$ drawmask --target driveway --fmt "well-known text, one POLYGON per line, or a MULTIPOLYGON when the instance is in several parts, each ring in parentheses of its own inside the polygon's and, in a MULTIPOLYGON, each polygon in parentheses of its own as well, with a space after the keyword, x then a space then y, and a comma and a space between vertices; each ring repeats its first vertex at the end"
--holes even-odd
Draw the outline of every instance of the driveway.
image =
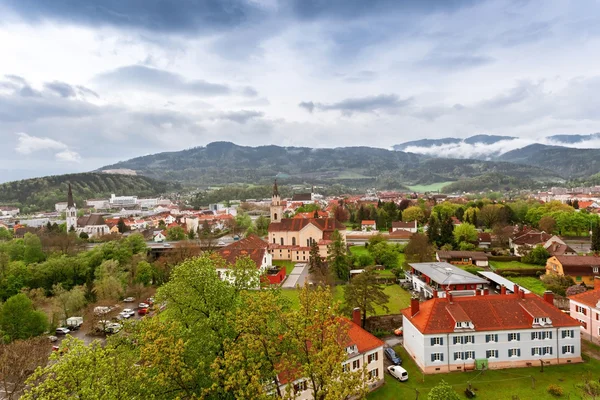
POLYGON ((309 273, 309 269, 308 264, 297 263, 294 268, 282 285, 282 288, 293 289, 297 286, 303 287, 308 277, 309 273))

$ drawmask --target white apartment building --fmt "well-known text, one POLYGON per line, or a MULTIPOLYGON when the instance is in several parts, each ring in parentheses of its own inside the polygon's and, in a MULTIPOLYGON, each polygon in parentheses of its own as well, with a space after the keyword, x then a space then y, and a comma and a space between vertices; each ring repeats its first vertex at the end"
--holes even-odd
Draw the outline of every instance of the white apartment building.
POLYGON ((111 194, 111 196, 109 200, 110 207, 113 208, 132 207, 137 205, 137 200, 138 202, 137 196, 116 196, 115 194, 111 194))
POLYGON ((449 292, 445 298, 435 298, 420 304, 418 299, 411 299, 411 307, 403 310, 404 347, 424 373, 439 373, 480 368, 496 369, 557 364, 582 362, 579 323, 553 306, 553 293, 546 292, 543 299, 535 294, 519 291, 514 294, 492 295, 480 295, 469 297, 454 297, 449 292))

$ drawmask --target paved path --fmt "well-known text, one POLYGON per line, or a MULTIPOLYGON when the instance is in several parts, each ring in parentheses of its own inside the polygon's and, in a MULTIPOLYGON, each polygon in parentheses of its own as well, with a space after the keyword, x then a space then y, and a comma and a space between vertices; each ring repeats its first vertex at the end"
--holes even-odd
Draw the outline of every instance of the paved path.
POLYGON ((287 278, 282 285, 282 288, 287 289, 292 289, 296 287, 296 285, 303 287, 305 282, 308 277, 308 271, 309 269, 308 264, 297 264, 293 270, 287 278))

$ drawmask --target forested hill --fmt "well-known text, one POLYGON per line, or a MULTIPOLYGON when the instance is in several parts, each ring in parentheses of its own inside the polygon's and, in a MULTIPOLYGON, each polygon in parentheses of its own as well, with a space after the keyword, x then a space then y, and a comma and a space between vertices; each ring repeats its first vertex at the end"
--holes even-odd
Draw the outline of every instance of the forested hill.
POLYGON ((215 142, 208 145, 177 152, 162 153, 140 157, 108 166, 102 169, 124 168, 134 170, 139 174, 157 179, 203 185, 222 185, 235 183, 256 184, 270 184, 275 176, 287 183, 333 184, 337 183, 359 188, 374 187, 381 189, 400 189, 409 185, 430 184, 460 180, 492 173, 498 173, 515 178, 526 177, 534 181, 557 180, 557 173, 536 167, 508 163, 473 160, 436 159, 421 155, 370 147, 344 147, 329 149, 299 147, 261 146, 255 147, 239 146, 228 142, 215 142))
POLYGON ((71 184, 75 202, 80 207, 84 205, 86 199, 97 198, 108 198, 112 192, 118 195, 157 196, 174 188, 165 182, 142 176, 92 173, 71 174, 43 177, 10 182, 0 184, 0 205, 15 205, 20 207, 22 212, 27 212, 41 210, 52 210, 57 202, 67 201, 68 184, 71 184))

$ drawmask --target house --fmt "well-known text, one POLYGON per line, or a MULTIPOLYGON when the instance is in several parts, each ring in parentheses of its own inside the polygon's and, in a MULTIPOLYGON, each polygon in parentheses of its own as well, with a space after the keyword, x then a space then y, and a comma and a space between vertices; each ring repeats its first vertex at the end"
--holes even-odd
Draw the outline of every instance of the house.
POLYGON ((488 258, 487 254, 482 252, 468 251, 436 251, 436 259, 441 262, 445 262, 449 263, 453 265, 475 265, 479 267, 488 267, 488 258))
MULTIPOLYGON (((314 218, 315 216, 315 212, 301 212, 296 214, 293 218, 314 218)), ((319 210, 317 212, 317 217, 320 218, 327 218, 329 217, 329 213, 325 211, 319 210)))
MULTIPOLYGON (((383 350, 385 343, 361 327, 361 316, 360 309, 354 309, 352 321, 343 317, 342 323, 347 329, 347 335, 340 336, 339 341, 340 346, 344 347, 348 355, 346 361, 343 362, 343 369, 353 371, 364 367, 367 375, 363 378, 371 391, 383 385, 385 372, 384 367, 384 357, 383 350)), ((310 388, 311 382, 305 378, 295 378, 289 373, 283 373, 278 376, 278 382, 282 393, 285 393, 288 385, 293 385, 293 390, 296 400, 312 400, 313 398, 310 388)))
POLYGON ((446 262, 426 262, 422 263, 409 263, 410 271, 405 274, 412 284, 414 290, 421 293, 427 298, 431 297, 444 296, 446 291, 459 295, 465 295, 470 296, 475 295, 477 289, 483 289, 487 282, 486 280, 472 274, 446 262))
POLYGON ((77 233, 77 234, 86 233, 89 237, 93 237, 102 236, 110 233, 110 229, 104 220, 103 216, 100 214, 90 214, 78 218, 75 226, 74 227, 77 233))
POLYGON ((266 274, 267 270, 272 267, 273 258, 269 251, 269 244, 255 235, 251 235, 246 238, 232 243, 216 251, 216 253, 225 260, 226 265, 221 268, 217 268, 217 272, 220 278, 231 282, 234 278, 230 274, 229 265, 235 264, 238 259, 244 257, 249 257, 255 264, 261 275, 266 274))
POLYGON ((457 217, 453 216, 451 216, 451 219, 454 227, 460 226, 462 223, 457 217))
POLYGON ((594 289, 585 292, 570 296, 568 296, 570 305, 570 316, 576 319, 581 324, 581 333, 584 338, 597 343, 600 342, 600 277, 596 277, 594 280, 594 289))
POLYGON ((413 233, 416 233, 418 228, 416 219, 413 221, 406 222, 400 221, 393 221, 392 223, 392 227, 390 231, 390 232, 405 231, 413 233))
POLYGON ((15 217, 20 213, 20 209, 18 207, 10 206, 0 206, 0 215, 5 216, 15 217))
POLYGON ((328 246, 331 242, 331 237, 334 231, 338 230, 345 243, 346 231, 345 226, 334 218, 282 218, 284 205, 282 203, 278 191, 277 184, 275 181, 273 189, 273 194, 270 209, 270 223, 268 229, 268 233, 269 247, 274 260, 308 261, 311 244, 317 242, 321 257, 326 257, 328 253, 328 246))
POLYGON ((553 306, 553 292, 545 292, 543 298, 531 293, 527 294, 521 291, 510 295, 504 290, 502 295, 485 295, 466 297, 456 297, 450 293, 444 298, 437 297, 421 303, 416 298, 411 300, 411 307, 402 310, 403 320, 404 347, 424 373, 439 373, 470 370, 484 366, 489 369, 513 368, 544 364, 561 364, 582 362, 579 323, 553 306))
POLYGON ((539 245, 543 246, 550 242, 556 242, 564 244, 564 242, 557 236, 533 229, 516 233, 513 237, 509 239, 509 246, 514 252, 515 256, 523 256, 527 251, 532 249, 539 245))
POLYGON ((550 240, 543 246, 548 252, 552 256, 561 256, 563 255, 568 256, 573 255, 577 255, 577 252, 568 245, 563 242, 559 242, 550 240))
POLYGON ((166 240, 166 236, 163 231, 157 231, 153 232, 153 241, 157 243, 163 242, 166 240))
POLYGON ((398 243, 402 243, 405 244, 409 242, 411 237, 413 236, 413 233, 407 231, 401 230, 396 230, 398 231, 390 232, 388 235, 388 242, 398 243))
POLYGON ((492 241, 491 234, 486 232, 479 232, 478 235, 477 244, 476 242, 477 247, 478 247, 482 249, 487 249, 491 247, 492 241))
POLYGON ((361 230, 364 231, 373 231, 377 229, 376 226, 376 221, 372 220, 362 220, 361 225, 361 230))
POLYGON ((291 201, 294 202, 298 203, 302 203, 304 205, 308 204, 312 204, 315 202, 315 198, 314 193, 300 193, 296 194, 293 194, 291 201))
POLYGON ((595 277, 600 276, 600 257, 596 256, 566 256, 555 256, 548 258, 546 266, 546 275, 556 274, 562 276, 569 276, 578 284, 584 283, 589 286, 593 286, 595 277))

